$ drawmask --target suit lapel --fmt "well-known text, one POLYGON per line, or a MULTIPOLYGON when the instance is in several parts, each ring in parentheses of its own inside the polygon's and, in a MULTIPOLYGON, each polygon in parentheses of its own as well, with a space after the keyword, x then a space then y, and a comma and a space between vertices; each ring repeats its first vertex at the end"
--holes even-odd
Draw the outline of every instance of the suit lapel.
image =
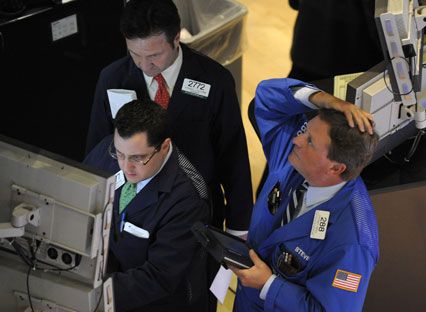
POLYGON ((123 85, 127 87, 124 88, 128 89, 135 90, 137 95, 137 98, 141 100, 145 100, 149 99, 149 95, 147 87, 142 71, 137 67, 129 55, 130 60, 130 64, 128 74, 123 81, 123 85))
POLYGON ((168 109, 170 115, 175 120, 179 119, 179 116, 185 108, 186 101, 188 101, 188 96, 181 91, 184 79, 187 78, 196 80, 204 71, 197 60, 194 56, 194 52, 188 48, 188 47, 181 43, 180 45, 182 49, 183 57, 183 63, 176 82, 170 101, 168 109))
POLYGON ((250 230, 249 241, 251 236, 256 239, 257 244, 253 242, 253 246, 268 239, 274 233, 274 229, 279 229, 288 204, 289 199, 288 195, 292 187, 299 184, 303 181, 303 177, 295 170, 292 168, 287 171, 288 175, 283 179, 281 178, 280 173, 274 172, 271 173, 266 182, 263 191, 257 201, 264 201, 264 207, 262 204, 255 208, 252 219, 252 222, 250 226, 250 230), (268 210, 268 197, 273 187, 278 181, 280 181, 282 198, 279 208, 275 215, 271 215, 268 210))

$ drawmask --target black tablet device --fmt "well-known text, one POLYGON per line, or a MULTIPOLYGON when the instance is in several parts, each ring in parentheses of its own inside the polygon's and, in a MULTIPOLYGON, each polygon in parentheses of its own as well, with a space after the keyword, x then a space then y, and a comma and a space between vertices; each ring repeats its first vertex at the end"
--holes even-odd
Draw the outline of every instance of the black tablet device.
POLYGON ((198 222, 193 225, 192 229, 191 229, 197 239, 211 256, 217 261, 227 268, 228 265, 244 269, 250 268, 254 265, 249 256, 249 248, 244 240, 229 234, 219 229, 198 222))

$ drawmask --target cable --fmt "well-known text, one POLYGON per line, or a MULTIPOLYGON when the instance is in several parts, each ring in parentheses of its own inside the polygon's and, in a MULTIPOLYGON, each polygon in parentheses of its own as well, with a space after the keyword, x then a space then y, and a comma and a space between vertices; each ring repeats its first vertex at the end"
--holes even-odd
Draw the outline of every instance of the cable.
POLYGON ((8 240, 10 244, 14 249, 15 250, 15 254, 19 256, 24 262, 24 263, 28 265, 28 270, 26 276, 26 282, 27 294, 30 306, 32 312, 35 312, 33 306, 31 297, 30 293, 29 280, 30 273, 32 269, 36 269, 33 260, 29 258, 28 257, 25 253, 23 247, 14 239, 10 240, 8 240))
POLYGON ((101 286, 101 293, 99 297, 98 301, 95 307, 94 312, 96 312, 98 309, 100 305, 101 300, 102 302, 103 294, 103 286, 101 286))
POLYGON ((406 156, 405 155, 404 160, 407 164, 409 162, 411 158, 414 154, 417 149, 418 146, 420 142, 422 136, 426 133, 424 129, 420 129, 422 130, 419 130, 415 138, 410 150, 406 156))
POLYGON ((410 94, 413 90, 413 86, 412 84, 411 90, 405 93, 394 92, 392 88, 389 88, 389 87, 386 81, 386 74, 388 71, 388 66, 393 64, 391 62, 393 59, 400 58, 404 60, 405 60, 409 67, 409 65, 410 65, 407 59, 402 57, 393 57, 393 58, 387 61, 386 68, 383 72, 383 79, 386 87, 391 93, 395 95, 402 96, 410 94))
POLYGON ((10 245, 13 247, 16 252, 16 253, 28 266, 32 267, 34 264, 30 258, 26 255, 23 247, 14 239, 13 239, 9 241, 10 245))
MULTIPOLYGON (((75 260, 75 264, 71 267, 65 269, 46 262, 37 258, 37 253, 42 243, 42 240, 35 240, 36 244, 36 248, 34 251, 34 246, 30 243, 30 238, 24 238, 28 245, 29 252, 31 255, 30 257, 24 247, 15 239, 7 240, 13 248, 15 252, 4 247, 0 246, 0 250, 4 250, 5 251, 16 255, 20 257, 24 263, 28 265, 28 270, 26 276, 26 285, 28 298, 31 311, 35 312, 32 301, 30 288, 29 281, 31 270, 38 270, 46 272, 52 271, 57 272, 61 272, 70 271, 80 265, 82 257, 81 255, 76 254, 75 260), (38 264, 47 265, 54 268, 43 268, 37 265, 38 264)), ((101 255, 104 255, 104 243, 103 234, 105 211, 107 206, 105 206, 102 213, 101 234, 101 255)), ((101 286, 101 290, 99 298, 95 307, 94 312, 98 310, 103 297, 103 286, 101 286)), ((103 270, 104 272, 104 260, 101 263, 100 269, 102 282, 104 278, 103 270)), ((34 237, 33 240, 34 243, 34 237)))
POLYGON ((414 139, 413 144, 412 142, 411 147, 407 154, 403 157, 403 161, 399 161, 391 159, 388 154, 388 153, 383 156, 386 159, 391 163, 398 166, 402 167, 410 161, 412 157, 415 153, 420 143, 422 136, 426 134, 426 129, 420 129, 415 136, 408 139, 408 140, 413 139, 414 139))
MULTIPOLYGON (((54 264, 49 263, 39 259, 36 259, 38 264, 41 264, 49 266, 54 268, 55 269, 46 268, 36 267, 37 270, 48 271, 69 271, 75 268, 76 267, 75 265, 69 268, 64 269, 54 265, 54 264)), ((0 250, 5 252, 10 253, 14 255, 20 256, 15 250, 15 252, 9 249, 0 246, 0 250)), ((29 264, 27 263, 26 263, 27 265, 29 264)))
POLYGON ((26 280, 27 293, 30 306, 32 312, 36 312, 35 311, 33 307, 32 301, 30 293, 29 281, 30 273, 33 268, 30 265, 28 268, 26 280))
MULTIPOLYGON (((27 287, 27 293, 30 306, 32 312, 34 312, 34 309, 32 304, 31 293, 30 295, 29 279, 31 270, 37 270, 37 261, 36 254, 41 244, 41 240, 37 246, 36 250, 35 251, 28 238, 27 240, 28 246, 32 255, 31 259, 30 259, 32 263, 32 266, 29 266, 27 273, 26 285, 27 287)), ((34 239, 33 237, 33 241, 34 243, 34 239)))
POLYGON ((73 269, 79 265, 81 261, 81 255, 76 255, 75 261, 75 265, 69 268, 63 269, 50 264, 43 261, 39 261, 36 256, 37 253, 41 244, 41 240, 38 244, 35 250, 29 240, 29 239, 25 238, 28 244, 28 247, 32 256, 30 258, 26 255, 25 250, 16 240, 9 241, 15 250, 15 254, 19 256, 28 266, 28 269, 26 277, 26 284, 28 300, 30 305, 31 311, 35 312, 32 302, 29 281, 30 274, 31 270, 41 270, 46 272, 51 271, 69 271, 73 269), (54 269, 44 269, 37 266, 38 262, 54 267, 54 269))
POLYGON ((389 154, 385 154, 383 157, 389 161, 391 163, 395 165, 401 166, 402 164, 399 162, 392 159, 387 155, 389 154))

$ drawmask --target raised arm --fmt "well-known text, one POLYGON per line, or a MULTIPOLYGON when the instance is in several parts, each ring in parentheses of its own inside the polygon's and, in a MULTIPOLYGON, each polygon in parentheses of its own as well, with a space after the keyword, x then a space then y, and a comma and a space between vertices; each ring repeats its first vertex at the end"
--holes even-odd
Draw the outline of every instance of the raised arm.
POLYGON ((358 126, 361 132, 369 131, 367 132, 373 135, 373 129, 374 125, 373 120, 373 116, 369 113, 363 110, 357 106, 351 103, 342 100, 332 95, 322 91, 314 93, 309 97, 309 101, 313 104, 320 108, 334 109, 343 113, 346 117, 348 121, 349 126, 352 127, 358 126))

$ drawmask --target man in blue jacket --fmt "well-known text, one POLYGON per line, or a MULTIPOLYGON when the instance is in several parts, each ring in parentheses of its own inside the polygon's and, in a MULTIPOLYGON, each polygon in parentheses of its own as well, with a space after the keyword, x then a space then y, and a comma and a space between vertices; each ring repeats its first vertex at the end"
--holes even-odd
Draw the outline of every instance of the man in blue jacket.
POLYGON ((197 221, 208 222, 209 211, 207 186, 201 176, 171 141, 166 111, 150 100, 142 101, 136 100, 126 104, 118 111, 115 123, 114 135, 107 137, 99 143, 85 159, 85 163, 113 174, 117 174, 108 268, 113 278, 116 311, 154 312, 171 311, 192 312, 207 311, 206 259, 190 230, 191 226, 197 221))
POLYGON ((375 214, 365 187, 359 175, 370 159, 378 140, 377 136, 373 131, 372 116, 356 106, 336 98, 300 81, 289 79, 274 79, 260 83, 257 89, 255 104, 255 112, 263 146, 269 168, 269 175, 255 206, 249 232, 249 244, 254 248, 249 252, 255 266, 245 270, 233 269, 240 279, 233 311, 361 311, 371 274, 378 260, 378 235, 375 214), (319 115, 308 122, 305 113, 319 108, 319 115))

